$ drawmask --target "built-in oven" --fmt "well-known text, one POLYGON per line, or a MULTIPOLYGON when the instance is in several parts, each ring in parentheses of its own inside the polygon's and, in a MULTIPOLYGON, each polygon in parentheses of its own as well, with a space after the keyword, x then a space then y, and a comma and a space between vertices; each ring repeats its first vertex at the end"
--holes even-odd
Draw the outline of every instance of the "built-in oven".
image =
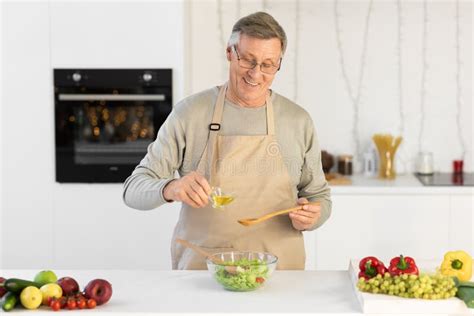
POLYGON ((147 147, 156 137, 158 130, 172 110, 172 69, 54 69, 55 98, 55 124, 56 182, 123 182, 130 174, 146 153, 147 147))

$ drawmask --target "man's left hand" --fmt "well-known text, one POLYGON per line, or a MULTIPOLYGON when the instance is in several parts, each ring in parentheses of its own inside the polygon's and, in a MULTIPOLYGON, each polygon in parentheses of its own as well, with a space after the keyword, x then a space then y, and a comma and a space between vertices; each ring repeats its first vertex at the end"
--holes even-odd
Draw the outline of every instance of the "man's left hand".
POLYGON ((321 215, 321 205, 310 205, 306 198, 299 198, 297 201, 298 204, 302 206, 300 210, 294 211, 289 213, 289 216, 292 222, 293 227, 298 230, 304 230, 308 229, 312 227, 316 224, 319 219, 321 215))

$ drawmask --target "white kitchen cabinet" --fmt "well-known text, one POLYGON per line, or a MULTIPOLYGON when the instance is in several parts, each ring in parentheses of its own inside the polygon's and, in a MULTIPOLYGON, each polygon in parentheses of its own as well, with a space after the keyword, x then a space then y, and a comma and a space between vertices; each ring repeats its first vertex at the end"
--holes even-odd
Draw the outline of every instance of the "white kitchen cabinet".
POLYGON ((363 184, 358 185, 357 178, 353 186, 341 188, 335 187, 332 194, 333 208, 331 217, 321 228, 314 232, 306 233, 307 263, 307 269, 328 270, 347 269, 350 259, 373 255, 378 257, 388 264, 390 259, 401 254, 424 260, 441 260, 447 250, 462 249, 474 253, 473 191, 469 188, 441 187, 424 187, 414 182, 395 182, 391 183, 381 182, 379 186, 363 184))
POLYGON ((366 195, 364 196, 334 196, 332 217, 321 230, 316 233, 315 243, 316 255, 316 268, 325 270, 342 269, 347 268, 349 259, 370 255, 389 259, 400 254, 409 255, 416 258, 436 258, 443 254, 445 250, 449 248, 449 237, 450 233, 449 220, 449 196, 417 196, 366 195))
POLYGON ((451 247, 459 249, 471 249, 471 255, 474 256, 474 195, 452 195, 450 198, 450 220, 449 227, 451 228, 449 238, 451 247))

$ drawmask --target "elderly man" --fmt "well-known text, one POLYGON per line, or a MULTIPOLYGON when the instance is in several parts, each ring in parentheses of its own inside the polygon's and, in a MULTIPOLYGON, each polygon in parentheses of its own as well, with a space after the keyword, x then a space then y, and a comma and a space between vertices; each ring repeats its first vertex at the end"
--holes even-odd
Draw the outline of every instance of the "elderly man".
POLYGON ((124 184, 124 201, 130 207, 142 210, 149 210, 174 201, 182 202, 179 220, 175 228, 171 250, 173 269, 206 269, 205 258, 174 242, 176 238, 184 239, 202 247, 212 253, 224 251, 239 250, 262 251, 271 253, 279 257, 277 269, 305 269, 305 252, 302 231, 318 229, 329 217, 331 210, 330 191, 321 168, 320 149, 311 118, 304 109, 269 88, 281 66, 287 43, 285 31, 272 16, 261 11, 242 18, 234 25, 226 50, 226 56, 229 63, 229 79, 224 85, 200 92, 179 102, 160 129, 156 140, 149 146, 147 154, 124 184), (236 200, 221 210, 213 209, 209 202, 210 187, 219 187, 234 194, 236 200), (241 226, 237 219, 258 217, 274 210, 295 206, 300 205, 298 210, 252 226, 241 226), (181 177, 173 178, 176 170, 181 177))

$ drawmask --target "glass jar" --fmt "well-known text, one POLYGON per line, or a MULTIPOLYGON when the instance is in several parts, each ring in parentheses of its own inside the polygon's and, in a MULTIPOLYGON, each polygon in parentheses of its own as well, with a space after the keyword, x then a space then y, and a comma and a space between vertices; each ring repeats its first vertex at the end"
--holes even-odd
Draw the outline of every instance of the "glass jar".
POLYGON ((395 163, 395 154, 402 140, 402 136, 395 137, 389 134, 373 134, 373 140, 376 146, 379 153, 379 162, 380 160, 379 169, 379 178, 384 179, 388 179, 392 180, 396 178, 395 163))
POLYGON ((338 168, 338 172, 343 175, 352 175, 353 165, 353 161, 352 163, 353 157, 352 155, 341 155, 339 156, 338 157, 338 165, 337 163, 338 168))

